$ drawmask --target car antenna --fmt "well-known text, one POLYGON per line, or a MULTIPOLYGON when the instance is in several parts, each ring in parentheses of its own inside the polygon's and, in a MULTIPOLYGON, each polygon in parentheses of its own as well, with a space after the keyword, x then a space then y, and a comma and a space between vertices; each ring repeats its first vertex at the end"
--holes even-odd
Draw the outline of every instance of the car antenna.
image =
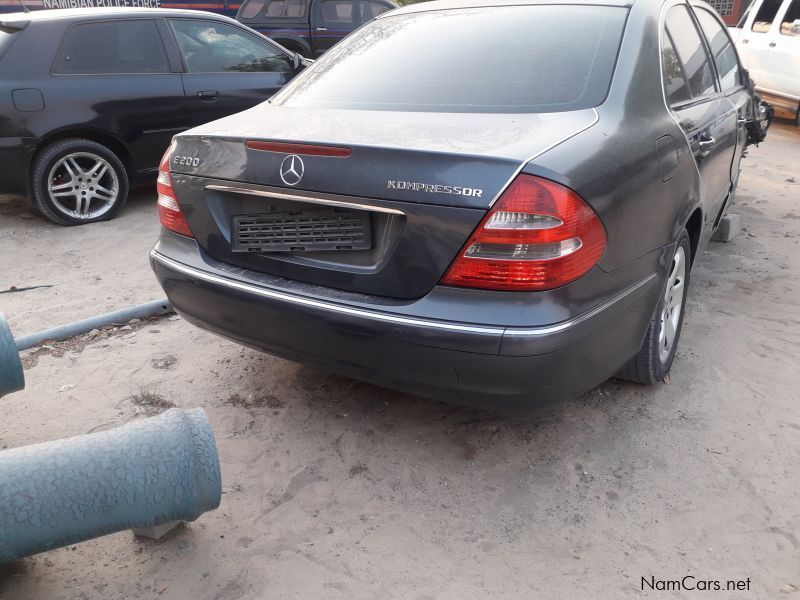
POLYGON ((23 1, 24 0, 18 0, 18 1, 22 8, 25 13, 29 13, 30 11, 25 5, 23 1))

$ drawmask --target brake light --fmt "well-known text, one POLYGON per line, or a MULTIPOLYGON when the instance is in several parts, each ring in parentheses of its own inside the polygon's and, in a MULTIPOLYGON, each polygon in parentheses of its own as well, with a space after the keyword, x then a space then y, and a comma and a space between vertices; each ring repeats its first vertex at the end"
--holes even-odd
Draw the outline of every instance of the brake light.
POLYGON ((517 177, 499 199, 467 241, 441 282, 447 285, 497 290, 528 291, 553 289, 570 283, 588 272, 603 256, 608 242, 603 224, 590 206, 572 190, 554 182, 525 174, 517 177))
POLYGON ((171 155, 175 147, 174 141, 166 151, 160 162, 157 181, 158 202, 157 203, 160 222, 164 228, 179 234, 190 237, 194 237, 176 196, 170 170, 171 155))

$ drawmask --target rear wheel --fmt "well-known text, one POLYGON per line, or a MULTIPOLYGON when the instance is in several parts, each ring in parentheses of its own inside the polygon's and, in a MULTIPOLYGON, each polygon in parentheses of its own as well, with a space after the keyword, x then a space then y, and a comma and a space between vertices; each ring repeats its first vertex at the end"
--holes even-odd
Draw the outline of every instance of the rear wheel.
POLYGON ((691 248, 688 234, 684 231, 676 247, 662 294, 653 317, 649 325, 643 346, 618 375, 621 379, 643 384, 653 384, 664 379, 668 373, 675 357, 683 322, 690 273, 691 257, 691 248))
POLYGON ((129 187, 127 173, 120 159, 109 148, 90 140, 75 138, 56 142, 46 147, 35 159, 32 178, 33 204, 47 218, 61 225, 79 225, 113 218, 126 202, 129 187))

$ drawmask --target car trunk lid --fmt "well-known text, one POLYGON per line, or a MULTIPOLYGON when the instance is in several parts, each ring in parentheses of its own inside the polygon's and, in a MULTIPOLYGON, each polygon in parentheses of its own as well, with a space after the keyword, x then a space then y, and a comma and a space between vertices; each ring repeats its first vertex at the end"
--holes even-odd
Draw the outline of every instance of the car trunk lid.
POLYGON ((265 105, 178 135, 171 163, 177 194, 198 243, 214 258, 246 268, 333 288, 395 298, 418 298, 435 286, 490 205, 527 161, 597 121, 594 110, 533 115, 477 115, 294 109, 265 105), (287 232, 282 244, 274 244, 276 232, 287 232))

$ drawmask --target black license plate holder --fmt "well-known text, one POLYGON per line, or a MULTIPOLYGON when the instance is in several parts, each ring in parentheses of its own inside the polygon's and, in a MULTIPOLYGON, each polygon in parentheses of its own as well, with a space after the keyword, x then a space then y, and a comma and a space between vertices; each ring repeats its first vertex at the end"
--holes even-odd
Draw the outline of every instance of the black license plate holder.
POLYGON ((299 210, 243 215, 233 215, 232 220, 232 252, 247 253, 296 252, 366 250, 372 248, 372 229, 371 216, 368 211, 336 208, 316 208, 305 210, 299 210))

